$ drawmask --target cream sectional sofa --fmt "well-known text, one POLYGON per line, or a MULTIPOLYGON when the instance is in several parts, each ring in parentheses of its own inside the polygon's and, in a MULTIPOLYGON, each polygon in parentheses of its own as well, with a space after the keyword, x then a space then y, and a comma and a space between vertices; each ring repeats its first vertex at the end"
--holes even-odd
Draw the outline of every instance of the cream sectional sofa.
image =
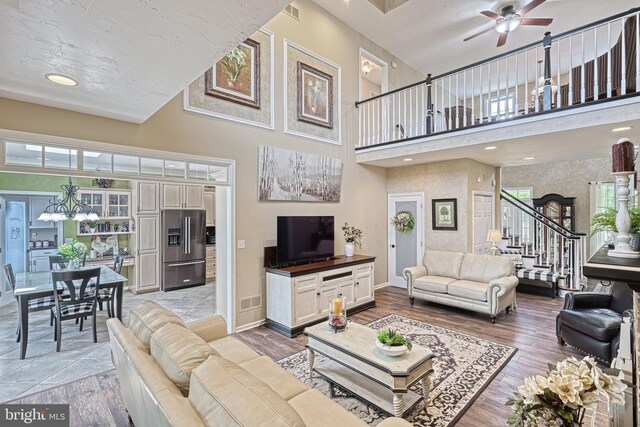
POLYGON ((499 312, 504 310, 508 313, 511 308, 516 308, 516 288, 519 280, 514 274, 514 267, 512 262, 509 258, 496 256, 454 252, 427 250, 424 256, 423 265, 404 269, 403 273, 407 281, 407 288, 412 305, 415 298, 489 314, 493 324, 499 312))
MULTIPOLYGON (((261 356, 236 338, 227 335, 227 325, 220 315, 185 324, 176 314, 153 302, 146 302, 131 312, 128 329, 117 319, 109 319, 107 323, 112 349, 112 356, 116 369, 124 402, 130 416, 136 427, 189 426, 252 426, 367 426, 364 422, 318 391, 310 388, 265 356, 261 356)), ((385 427, 407 427, 409 423, 399 418, 388 418, 378 425, 385 427)))

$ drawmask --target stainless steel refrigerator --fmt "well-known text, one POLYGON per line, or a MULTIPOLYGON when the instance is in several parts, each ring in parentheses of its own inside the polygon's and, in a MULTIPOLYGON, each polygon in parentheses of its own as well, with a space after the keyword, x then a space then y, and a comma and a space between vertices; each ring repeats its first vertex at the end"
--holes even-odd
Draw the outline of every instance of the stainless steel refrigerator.
POLYGON ((163 210, 162 215, 163 244, 164 290, 167 291, 179 288, 205 284, 205 253, 206 247, 205 210, 163 210))

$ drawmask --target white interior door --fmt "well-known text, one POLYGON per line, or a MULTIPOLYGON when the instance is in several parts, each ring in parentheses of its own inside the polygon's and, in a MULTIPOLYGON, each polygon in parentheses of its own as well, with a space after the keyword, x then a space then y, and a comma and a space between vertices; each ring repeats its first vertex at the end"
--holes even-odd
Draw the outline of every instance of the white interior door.
POLYGON ((487 243, 487 237, 488 231, 494 228, 494 198, 493 193, 477 192, 473 192, 473 253, 485 253, 488 248, 487 243))
POLYGON ((389 220, 388 233, 388 281, 390 285, 406 288, 406 281, 402 274, 403 268, 420 265, 422 261, 424 250, 424 214, 423 201, 424 197, 423 193, 398 193, 388 195, 388 216, 389 220), (407 233, 398 231, 393 223, 391 223, 391 219, 400 211, 409 211, 414 218, 414 229, 407 233))

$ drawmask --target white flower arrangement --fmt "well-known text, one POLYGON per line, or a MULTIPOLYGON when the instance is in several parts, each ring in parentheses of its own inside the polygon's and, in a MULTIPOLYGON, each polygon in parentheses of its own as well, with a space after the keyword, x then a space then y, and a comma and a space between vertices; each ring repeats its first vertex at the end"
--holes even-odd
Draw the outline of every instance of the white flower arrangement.
POLYGON ((72 261, 81 261, 87 253, 88 249, 86 244, 74 240, 73 242, 69 243, 65 243, 60 246, 59 250, 59 254, 66 259, 72 261))
POLYGON ((594 358, 586 357, 580 361, 573 357, 560 361, 555 365, 549 365, 549 371, 546 377, 539 375, 532 377, 526 378, 523 385, 519 387, 515 397, 509 399, 506 404, 512 407, 513 413, 509 416, 508 423, 510 427, 530 427, 547 426, 570 427, 581 426, 586 408, 595 409, 600 393, 604 394, 606 399, 618 404, 624 404, 624 392, 627 386, 620 378, 622 373, 615 376, 612 369, 606 373, 597 366, 594 358))
POLYGON ((415 220, 411 212, 404 210, 397 213, 391 219, 391 223, 394 224, 397 230, 403 233, 410 233, 413 229, 415 224, 415 220))

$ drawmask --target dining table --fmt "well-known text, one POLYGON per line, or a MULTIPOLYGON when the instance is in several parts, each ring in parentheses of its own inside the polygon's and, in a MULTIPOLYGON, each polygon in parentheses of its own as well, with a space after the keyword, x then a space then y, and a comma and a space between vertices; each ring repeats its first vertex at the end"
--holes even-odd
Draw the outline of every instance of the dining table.
MULTIPOLYGON (((28 339, 28 331, 29 313, 28 304, 30 300, 54 295, 53 283, 51 271, 43 272, 25 272, 16 274, 16 282, 14 294, 18 302, 18 313, 20 325, 21 342, 20 351, 20 359, 24 359, 26 354, 28 339)), ((122 310, 123 288, 127 278, 117 273, 109 267, 100 265, 99 288, 115 288, 115 316, 122 321, 122 310)), ((79 270, 91 269, 96 267, 89 266, 76 268, 79 270)), ((58 283, 58 288, 61 293, 62 285, 58 283)))

